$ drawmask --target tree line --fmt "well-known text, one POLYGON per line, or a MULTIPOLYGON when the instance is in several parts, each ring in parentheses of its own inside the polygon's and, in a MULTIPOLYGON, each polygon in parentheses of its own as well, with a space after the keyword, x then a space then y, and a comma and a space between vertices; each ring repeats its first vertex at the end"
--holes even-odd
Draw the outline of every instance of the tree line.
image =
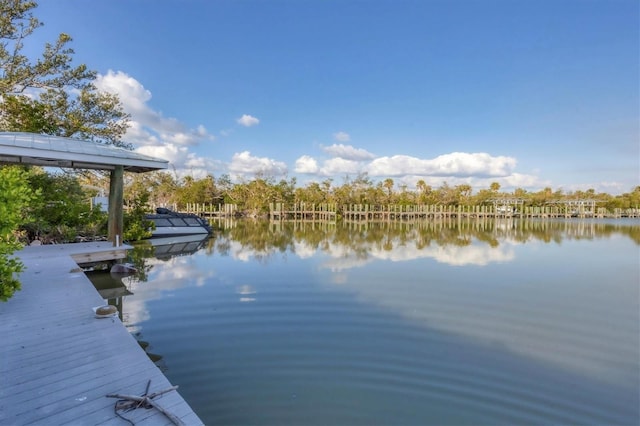
POLYGON ((633 188, 630 192, 618 195, 597 192, 593 189, 573 191, 554 190, 548 187, 537 191, 530 191, 520 188, 510 191, 502 191, 499 182, 492 182, 489 187, 474 191, 469 184, 450 185, 446 182, 435 188, 420 180, 412 190, 403 185, 398 185, 390 178, 376 182, 365 174, 360 174, 352 178, 347 176, 337 185, 332 178, 319 182, 310 182, 300 187, 295 178, 277 180, 269 177, 259 177, 249 180, 234 182, 225 174, 217 178, 212 175, 199 179, 189 176, 181 178, 166 172, 153 172, 140 175, 130 175, 125 187, 125 202, 133 204, 138 197, 146 197, 150 205, 161 206, 174 206, 179 210, 186 208, 187 204, 234 204, 241 214, 249 216, 262 216, 268 213, 271 203, 283 203, 288 206, 297 203, 319 204, 330 203, 339 206, 352 204, 389 205, 424 205, 465 206, 491 204, 495 199, 520 199, 525 206, 543 206, 549 203, 576 200, 594 200, 597 206, 610 210, 619 209, 640 208, 640 186, 633 188))
MULTIPOLYGON (((298 203, 317 204, 329 203, 339 206, 352 204, 389 205, 425 205, 464 206, 490 204, 496 199, 518 198, 527 206, 543 206, 549 202, 590 199, 596 201, 596 205, 612 211, 616 209, 640 208, 640 185, 628 193, 617 195, 598 193, 594 190, 567 192, 546 188, 534 192, 518 189, 508 192, 502 190, 497 182, 476 192, 468 185, 449 186, 446 182, 435 188, 419 182, 413 190, 397 184, 390 178, 377 183, 363 174, 353 178, 345 177, 339 185, 331 179, 299 186, 295 178, 279 180, 263 177, 233 183, 228 174, 215 178, 212 174, 200 179, 189 176, 179 178, 170 172, 159 171, 141 174, 125 173, 124 201, 125 205, 125 240, 130 241, 148 237, 148 225, 144 223, 143 216, 155 207, 168 207, 183 210, 190 204, 235 205, 239 216, 258 217, 267 216, 271 203, 282 203, 289 206, 298 203)), ((73 173, 49 173, 40 167, 0 166, 0 227, 2 235, 11 234, 24 244, 39 238, 43 243, 54 242, 59 243, 99 238, 106 234, 107 215, 92 203, 92 198, 108 192, 109 178, 97 172, 73 173)))

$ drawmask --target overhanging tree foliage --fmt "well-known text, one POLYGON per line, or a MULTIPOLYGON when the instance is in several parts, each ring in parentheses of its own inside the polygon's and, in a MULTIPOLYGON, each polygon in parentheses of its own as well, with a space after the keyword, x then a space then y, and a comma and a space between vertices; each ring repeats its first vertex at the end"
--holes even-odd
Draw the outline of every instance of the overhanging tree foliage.
POLYGON ((37 2, 21 0, 0 0, 0 131, 24 131, 97 141, 122 146, 129 146, 121 140, 127 128, 129 115, 125 113, 117 96, 98 91, 94 83, 97 74, 85 65, 72 65, 74 50, 68 46, 72 39, 68 34, 60 34, 55 42, 46 44, 40 57, 36 59, 29 58, 23 52, 25 40, 43 25, 31 12, 37 7, 37 2))
MULTIPOLYGON (((72 38, 67 34, 60 34, 54 42, 45 44, 39 56, 31 58, 25 54, 25 44, 33 33, 43 25, 33 14, 38 2, 27 0, 0 0, 0 131, 30 132, 82 139, 125 147, 131 147, 121 139, 127 129, 129 117, 125 112, 117 96, 99 91, 94 83, 97 73, 86 66, 73 64, 73 49, 69 48, 72 38)), ((15 276, 22 268, 21 264, 10 256, 21 246, 15 237, 17 226, 25 224, 26 218, 20 215, 23 211, 37 209, 38 205, 31 196, 34 192, 28 184, 28 173, 12 167, 0 166, 0 173, 5 177, 0 184, 0 300, 7 300, 19 286, 15 276)), ((45 218, 40 215, 30 222, 40 224, 45 218)), ((74 206, 69 205, 66 210, 78 213, 74 206)), ((57 226, 73 226, 58 222, 57 226)))

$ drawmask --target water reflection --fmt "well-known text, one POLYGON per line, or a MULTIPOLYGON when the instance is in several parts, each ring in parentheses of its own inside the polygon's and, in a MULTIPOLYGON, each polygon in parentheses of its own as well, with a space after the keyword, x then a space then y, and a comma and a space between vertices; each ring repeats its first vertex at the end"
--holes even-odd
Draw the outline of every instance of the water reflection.
POLYGON ((123 319, 122 315, 123 311, 123 304, 125 297, 133 294, 123 281, 124 276, 117 274, 112 274, 108 272, 88 272, 87 275, 92 282, 94 286, 98 291, 101 297, 110 305, 116 306, 118 310, 118 314, 121 320, 123 319))
POLYGON ((180 384, 183 395, 208 424, 367 424, 376 423, 433 424, 472 423, 495 424, 626 424, 638 422, 639 335, 640 221, 531 221, 505 220, 501 221, 439 221, 408 223, 324 223, 237 221, 218 226, 214 235, 191 253, 169 256, 138 255, 145 275, 132 277, 124 306, 125 323, 164 357, 171 381, 180 384))
POLYGON ((229 221, 218 224, 216 241, 208 247, 210 253, 216 252, 243 261, 254 259, 266 262, 274 255, 290 252, 301 258, 309 258, 320 252, 328 253, 335 260, 326 266, 335 271, 361 266, 371 260, 380 259, 403 261, 424 258, 432 258, 440 262, 452 265, 485 265, 496 262, 508 262, 514 259, 514 245, 538 242, 560 244, 564 241, 609 238, 616 235, 628 237, 640 246, 640 225, 638 221, 610 221, 544 220, 532 221, 513 219, 499 220, 467 220, 404 222, 344 222, 338 223, 302 222, 229 221))
POLYGON ((237 292, 241 297, 238 299, 242 302, 252 302, 256 301, 256 297, 255 295, 257 292, 253 286, 247 285, 246 284, 238 287, 237 292))
MULTIPOLYGON (((515 262, 519 245, 552 244, 559 245, 574 241, 619 237, 631 239, 636 246, 640 245, 640 222, 625 220, 612 221, 581 220, 452 220, 409 222, 344 222, 340 223, 314 222, 272 222, 244 220, 219 222, 213 238, 192 237, 164 240, 153 240, 136 245, 129 255, 129 260, 138 268, 138 273, 124 279, 126 284, 107 276, 103 278, 91 278, 103 291, 127 292, 119 296, 105 296, 120 307, 124 296, 134 290, 144 296, 130 302, 135 305, 128 309, 127 323, 138 324, 149 319, 150 315, 144 304, 176 289, 189 285, 202 286, 216 273, 212 268, 204 267, 190 255, 230 257, 243 263, 256 262, 266 264, 280 257, 294 256, 300 259, 320 258, 318 268, 330 272, 327 283, 343 284, 348 281, 347 271, 363 268, 380 261, 401 262, 428 260, 451 266, 483 266, 515 262), (154 268, 153 286, 143 286, 154 268)), ((245 283, 235 286, 240 301, 253 303, 256 299, 254 286, 245 283)), ((377 286, 369 286, 383 292, 384 282, 377 286)), ((388 304, 394 299, 385 296, 388 304)))
POLYGON ((189 256, 197 252, 207 245, 209 241, 209 236, 196 235, 192 236, 169 237, 144 241, 135 244, 133 250, 129 251, 126 261, 135 267, 135 272, 127 275, 115 274, 102 271, 89 272, 87 275, 101 295, 108 303, 117 306, 120 317, 132 333, 138 333, 137 325, 150 319, 150 314, 146 306, 147 302, 161 297, 162 293, 175 288, 180 288, 189 283, 194 282, 198 285, 203 285, 210 272, 202 272, 197 268, 192 267, 192 263, 189 256), (152 272, 154 281, 158 280, 163 285, 146 285, 152 272), (127 309, 124 308, 124 298, 135 294, 141 297, 127 297, 127 309))

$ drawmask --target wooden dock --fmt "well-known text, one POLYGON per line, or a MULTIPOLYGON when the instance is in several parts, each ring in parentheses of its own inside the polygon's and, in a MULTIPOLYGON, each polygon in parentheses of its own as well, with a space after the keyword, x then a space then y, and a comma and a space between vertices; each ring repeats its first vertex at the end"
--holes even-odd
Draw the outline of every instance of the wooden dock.
POLYGON ((286 206, 282 203, 270 203, 269 207, 270 211, 269 216, 270 220, 300 220, 323 221, 336 221, 337 217, 337 205, 334 203, 322 203, 318 204, 312 203, 296 203, 291 206, 286 206))
MULTIPOLYGON (((340 219, 350 221, 409 221, 448 218, 539 218, 543 219, 564 218, 640 218, 640 208, 616 208, 611 210, 597 206, 596 200, 553 200, 539 206, 525 205, 525 200, 517 198, 496 198, 479 205, 452 205, 402 204, 347 204, 339 205, 335 203, 310 203, 298 202, 290 204, 279 202, 269 203, 269 213, 262 215, 272 221, 307 221, 334 222, 340 219)), ((210 220, 230 219, 245 216, 236 204, 210 204, 187 203, 183 209, 174 204, 173 210, 180 213, 191 213, 210 220)))
MULTIPOLYGON (((143 395, 150 380, 149 394, 170 388, 171 384, 126 329, 118 317, 97 319, 92 308, 106 304, 74 259, 92 260, 121 256, 126 246, 114 249, 109 242, 97 242, 27 247, 17 254, 27 268, 20 276, 22 287, 8 302, 0 303, 0 425, 129 425, 127 421, 117 416, 114 409, 117 399, 108 397, 107 394, 143 395)), ((201 421, 177 391, 173 390, 153 399, 155 403, 176 417, 185 425, 203 425, 201 421)), ((171 425, 176 423, 156 409, 138 408, 121 414, 137 425, 171 425)))
POLYGON ((343 220, 352 221, 409 221, 454 218, 474 219, 491 218, 525 218, 534 219, 581 218, 640 218, 640 209, 617 209, 610 211, 604 208, 597 208, 595 202, 577 205, 568 201, 551 203, 543 206, 524 206, 520 203, 487 205, 459 205, 455 206, 437 205, 389 205, 383 206, 364 204, 352 204, 342 206, 341 215, 343 220))
POLYGON ((321 204, 297 203, 286 206, 282 203, 270 203, 269 219, 273 221, 283 220, 322 221, 336 221, 339 217, 343 220, 356 222, 363 221, 413 221, 456 218, 474 219, 495 218, 542 218, 635 218, 640 217, 640 209, 615 209, 611 211, 604 208, 597 208, 595 200, 563 201, 555 201, 542 206, 525 206, 523 200, 517 199, 492 200, 493 204, 479 205, 410 205, 392 204, 386 205, 364 204, 350 204, 339 207, 335 204, 321 204))

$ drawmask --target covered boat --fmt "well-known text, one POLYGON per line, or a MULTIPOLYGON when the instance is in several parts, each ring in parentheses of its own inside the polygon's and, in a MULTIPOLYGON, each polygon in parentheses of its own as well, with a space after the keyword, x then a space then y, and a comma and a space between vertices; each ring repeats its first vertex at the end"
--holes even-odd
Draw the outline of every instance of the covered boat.
POLYGON ((155 224, 155 228, 152 232, 152 238, 159 237, 164 237, 184 235, 209 234, 213 231, 206 220, 194 214, 182 213, 174 212, 165 208, 157 208, 155 214, 148 214, 144 217, 155 224))

